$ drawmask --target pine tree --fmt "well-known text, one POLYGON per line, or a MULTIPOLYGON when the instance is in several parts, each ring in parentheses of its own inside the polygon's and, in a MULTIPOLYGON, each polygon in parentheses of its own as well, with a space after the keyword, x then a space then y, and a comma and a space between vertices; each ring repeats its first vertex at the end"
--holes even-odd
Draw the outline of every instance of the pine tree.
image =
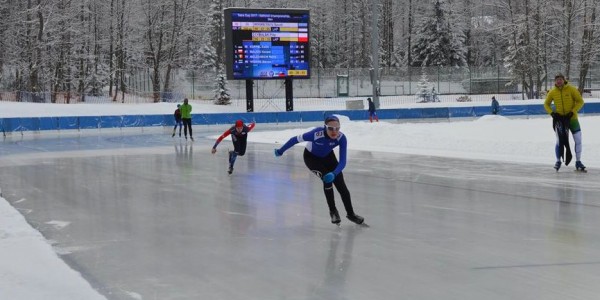
POLYGON ((215 93, 215 97, 214 104, 219 105, 227 105, 231 104, 231 98, 227 84, 227 81, 226 76, 223 72, 219 72, 219 74, 217 78, 217 87, 214 91, 215 93))
POLYGON ((423 66, 422 70, 422 74, 419 82, 417 85, 418 88, 417 97, 421 99, 419 102, 431 102, 432 100, 432 96, 430 86, 427 75, 425 71, 425 68, 423 66))
POLYGON ((418 30, 413 48, 415 65, 430 66, 462 66, 466 64, 466 52, 465 42, 466 38, 464 33, 457 24, 453 24, 449 19, 445 10, 445 4, 444 0, 435 0, 432 12, 430 16, 425 16, 419 31, 418 30))

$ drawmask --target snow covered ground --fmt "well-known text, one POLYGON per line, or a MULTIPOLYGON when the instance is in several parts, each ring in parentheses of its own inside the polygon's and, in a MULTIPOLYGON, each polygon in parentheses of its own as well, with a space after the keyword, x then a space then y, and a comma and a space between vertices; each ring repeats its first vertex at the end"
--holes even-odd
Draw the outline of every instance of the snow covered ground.
MULTIPOLYGON (((489 160, 523 163, 546 164, 550 169, 554 162, 554 139, 550 118, 545 116, 529 119, 498 116, 486 116, 476 119, 428 122, 397 122, 383 120, 377 124, 341 118, 342 132, 348 136, 349 149, 437 156, 444 157, 489 160)), ((0 199, 0 287, 0 299, 104 299, 79 274, 68 267, 53 250, 49 242, 28 224, 21 214, 8 204, 5 199, 0 199)), ((0 117, 67 116, 143 114, 170 114, 175 108, 174 103, 140 104, 73 104, 67 105, 0 102, 0 117)), ((583 135, 583 161, 592 172, 600 166, 600 135, 594 131, 600 127, 600 116, 580 116, 583 135)), ((272 143, 274 148, 292 137, 310 129, 305 123, 294 129, 271 131, 261 131, 258 123, 257 130, 250 135, 250 142, 272 143)), ((192 102, 195 112, 244 112, 244 106, 217 106, 192 102)), ((296 109, 322 109, 318 105, 304 108, 297 102, 296 109)), ((8 136, 5 141, 12 139, 8 136)))

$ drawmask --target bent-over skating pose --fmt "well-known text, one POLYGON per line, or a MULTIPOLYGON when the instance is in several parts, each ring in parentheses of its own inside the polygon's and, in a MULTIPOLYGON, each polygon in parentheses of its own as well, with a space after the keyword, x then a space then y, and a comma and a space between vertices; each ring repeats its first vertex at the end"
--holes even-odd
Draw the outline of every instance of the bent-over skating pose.
POLYGON ((237 120, 234 126, 225 131, 216 141, 211 151, 212 154, 216 153, 216 149, 220 142, 227 136, 231 135, 234 148, 234 150, 229 152, 229 164, 228 173, 232 175, 234 164, 236 160, 237 156, 242 156, 245 154, 246 150, 248 133, 255 127, 255 123, 251 123, 250 125, 246 126, 242 120, 237 120))
POLYGON ((307 167, 323 181, 323 187, 329 210, 332 224, 338 224, 341 222, 340 217, 335 204, 333 187, 334 185, 340 194, 349 220, 360 225, 364 222, 364 218, 356 214, 353 209, 350 193, 346 185, 342 171, 346 167, 347 147, 347 140, 344 134, 340 130, 340 123, 338 118, 334 115, 326 117, 324 127, 318 127, 299 136, 290 138, 281 148, 273 150, 277 158, 294 145, 301 142, 307 142, 304 152, 304 161, 307 167), (339 146, 339 163, 332 149, 339 146))

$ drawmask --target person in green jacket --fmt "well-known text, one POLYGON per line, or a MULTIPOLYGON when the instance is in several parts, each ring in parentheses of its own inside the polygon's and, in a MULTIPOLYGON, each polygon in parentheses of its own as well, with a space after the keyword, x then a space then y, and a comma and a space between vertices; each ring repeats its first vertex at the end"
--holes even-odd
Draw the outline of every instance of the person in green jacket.
POLYGON ((188 105, 188 100, 186 97, 184 100, 184 104, 180 106, 181 116, 183 124, 184 130, 184 135, 187 140, 188 128, 189 130, 189 135, 191 140, 193 141, 192 126, 192 122, 191 115, 192 107, 189 103, 188 105))
MULTIPOLYGON (((562 73, 558 73, 555 77, 555 85, 548 93, 544 103, 544 107, 547 113, 551 115, 555 122, 562 119, 566 120, 566 129, 570 129, 575 144, 576 162, 576 170, 585 172, 585 166, 581 163, 582 145, 582 137, 580 124, 578 120, 578 111, 584 106, 584 101, 577 88, 569 84, 562 73), (554 110, 550 106, 554 102, 554 110)), ((555 148, 555 152, 557 160, 554 167, 558 171, 561 165, 560 159, 562 152, 559 133, 557 130, 557 142, 555 148)), ((568 144, 568 133, 566 133, 566 141, 568 144)))

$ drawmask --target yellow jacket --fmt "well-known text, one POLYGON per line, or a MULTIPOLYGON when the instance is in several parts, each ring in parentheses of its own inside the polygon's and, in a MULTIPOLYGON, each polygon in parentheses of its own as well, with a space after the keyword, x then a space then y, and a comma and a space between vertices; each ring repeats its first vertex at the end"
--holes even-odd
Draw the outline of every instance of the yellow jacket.
POLYGON ((544 107, 547 113, 551 114, 553 111, 550 105, 553 101, 555 106, 555 111, 559 114, 563 116, 570 112, 574 113, 572 118, 577 119, 577 112, 583 107, 584 103, 583 99, 580 94, 577 88, 571 85, 570 86, 566 80, 564 84, 561 88, 555 86, 549 91, 544 102, 544 107))

